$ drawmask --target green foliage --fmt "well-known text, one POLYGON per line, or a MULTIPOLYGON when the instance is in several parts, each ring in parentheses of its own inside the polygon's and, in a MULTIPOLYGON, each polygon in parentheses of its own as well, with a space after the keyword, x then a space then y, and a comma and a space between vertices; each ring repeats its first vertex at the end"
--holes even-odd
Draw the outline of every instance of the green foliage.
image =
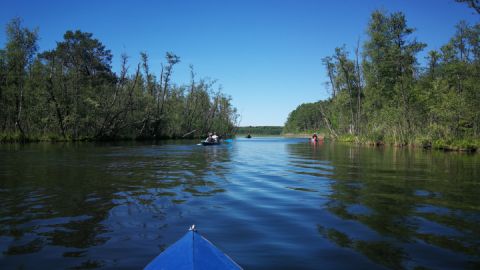
POLYGON ((450 151, 450 150, 457 151, 465 151, 470 152, 475 151, 480 148, 480 140, 478 139, 459 139, 455 140, 451 139, 438 139, 433 141, 431 145, 433 148, 445 150, 450 151))
POLYGON ((336 140, 343 142, 356 142, 358 141, 358 137, 355 136, 351 134, 343 134, 336 140))
POLYGON ((0 109, 0 127, 2 130, 7 129, 12 133, 20 133, 22 137, 25 137, 26 122, 24 124, 25 112, 25 104, 28 100, 28 95, 31 91, 30 78, 29 74, 33 64, 38 47, 37 43, 38 35, 36 30, 32 31, 22 27, 20 18, 16 18, 7 24, 6 30, 7 42, 5 48, 0 51, 0 109))
POLYGON ((317 120, 321 118, 320 110, 318 104, 319 103, 304 103, 298 107, 293 111, 289 115, 286 124, 284 128, 284 133, 296 133, 305 132, 311 130, 316 130, 320 129, 324 126, 317 120))
POLYGON ((345 47, 337 48, 333 56, 325 57, 322 62, 325 66, 333 96, 327 100, 309 104, 303 104, 292 111, 285 125, 285 131, 297 132, 312 128, 324 127, 332 136, 345 141, 360 141, 378 143, 386 142, 401 145, 416 143, 426 146, 445 149, 472 150, 477 149, 480 131, 480 23, 472 26, 464 22, 459 22, 455 35, 438 51, 429 51, 427 66, 422 68, 417 64, 417 55, 426 45, 411 37, 415 29, 408 27, 405 16, 401 13, 386 14, 375 10, 372 14, 367 30, 368 38, 364 44, 362 62, 358 58, 358 48, 355 52, 355 59, 351 59, 345 47))
POLYGON ((150 72, 147 53, 141 53, 142 61, 133 72, 129 72, 128 56, 123 55, 120 74, 114 74, 111 66, 113 55, 93 34, 80 31, 67 31, 54 49, 37 54, 37 32, 22 27, 20 19, 14 19, 7 26, 7 43, 5 48, 0 50, 0 136, 0 141, 14 141, 45 140, 49 141, 70 140, 105 140, 130 138, 135 139, 149 139, 191 137, 203 137, 208 131, 215 131, 219 134, 229 136, 233 134, 238 116, 231 103, 231 98, 214 88, 216 83, 204 80, 196 81, 192 67, 192 80, 190 85, 176 85, 171 80, 175 65, 180 62, 180 57, 170 52, 166 53, 165 62, 158 78, 150 72))
POLYGON ((281 135, 283 128, 282 126, 247 126, 243 127, 237 127, 237 134, 242 134, 261 135, 281 135))

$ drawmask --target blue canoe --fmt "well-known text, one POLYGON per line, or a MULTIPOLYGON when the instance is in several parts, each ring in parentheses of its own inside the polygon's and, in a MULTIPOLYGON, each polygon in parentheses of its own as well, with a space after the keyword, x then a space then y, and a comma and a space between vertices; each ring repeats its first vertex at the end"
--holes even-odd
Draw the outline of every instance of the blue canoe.
POLYGON ((197 232, 192 225, 192 228, 179 240, 172 245, 149 263, 143 270, 174 270, 185 270, 189 269, 201 270, 205 269, 216 270, 236 270, 243 269, 230 258, 197 232))

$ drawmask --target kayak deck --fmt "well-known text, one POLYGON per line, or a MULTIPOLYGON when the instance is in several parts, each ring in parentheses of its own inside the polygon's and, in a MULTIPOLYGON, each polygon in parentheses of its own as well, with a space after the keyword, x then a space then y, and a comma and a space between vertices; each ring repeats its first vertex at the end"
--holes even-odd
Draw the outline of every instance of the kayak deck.
POLYGON ((176 242, 150 262, 143 270, 156 270, 161 269, 165 270, 176 269, 182 270, 193 269, 200 270, 204 269, 231 270, 243 269, 230 258, 197 232, 192 229, 176 242))

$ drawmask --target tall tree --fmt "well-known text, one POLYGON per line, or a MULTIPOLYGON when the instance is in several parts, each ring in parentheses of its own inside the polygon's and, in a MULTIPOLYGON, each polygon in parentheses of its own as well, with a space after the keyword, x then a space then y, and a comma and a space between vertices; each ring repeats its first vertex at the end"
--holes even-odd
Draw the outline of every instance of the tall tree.
POLYGON ((13 101, 15 105, 13 111, 9 111, 6 105, 6 122, 5 126, 11 126, 13 122, 14 129, 20 132, 22 136, 26 136, 23 127, 23 123, 22 115, 24 108, 26 80, 28 80, 29 70, 34 60, 35 55, 38 49, 37 40, 38 42, 38 30, 32 30, 22 27, 22 23, 20 18, 15 18, 6 26, 7 42, 3 58, 6 69, 4 91, 3 95, 6 103, 13 101))
POLYGON ((369 37, 364 46, 364 70, 366 85, 367 106, 370 119, 372 123, 389 123, 383 127, 371 126, 370 128, 390 137, 398 143, 405 143, 411 140, 410 136, 413 128, 412 121, 415 116, 412 111, 415 102, 414 85, 418 70, 416 56, 426 45, 409 36, 415 31, 407 25, 405 15, 399 12, 390 14, 376 11, 372 14, 367 33, 369 37))
POLYGON ((64 40, 57 43, 56 49, 43 53, 41 57, 50 70, 49 96, 57 111, 58 122, 63 133, 67 136, 76 139, 85 136, 92 136, 99 121, 98 117, 101 115, 102 104, 104 100, 103 97, 109 94, 104 92, 113 92, 114 86, 116 82, 116 78, 111 70, 112 53, 97 39, 90 33, 78 31, 67 31, 64 35, 64 40))

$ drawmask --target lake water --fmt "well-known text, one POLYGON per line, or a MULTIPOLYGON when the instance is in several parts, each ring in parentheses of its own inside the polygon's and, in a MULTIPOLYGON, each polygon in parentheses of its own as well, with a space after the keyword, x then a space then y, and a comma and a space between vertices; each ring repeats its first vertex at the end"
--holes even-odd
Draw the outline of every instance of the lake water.
POLYGON ((388 147, 377 148, 329 143, 311 145, 304 139, 254 138, 236 140, 232 143, 215 146, 198 146, 192 141, 169 141, 158 144, 131 143, 105 144, 84 143, 76 144, 48 144, 0 145, 0 269, 77 269, 92 268, 115 269, 141 269, 158 254, 183 235, 191 224, 196 224, 198 231, 246 269, 480 269, 480 154, 473 155, 388 147))

